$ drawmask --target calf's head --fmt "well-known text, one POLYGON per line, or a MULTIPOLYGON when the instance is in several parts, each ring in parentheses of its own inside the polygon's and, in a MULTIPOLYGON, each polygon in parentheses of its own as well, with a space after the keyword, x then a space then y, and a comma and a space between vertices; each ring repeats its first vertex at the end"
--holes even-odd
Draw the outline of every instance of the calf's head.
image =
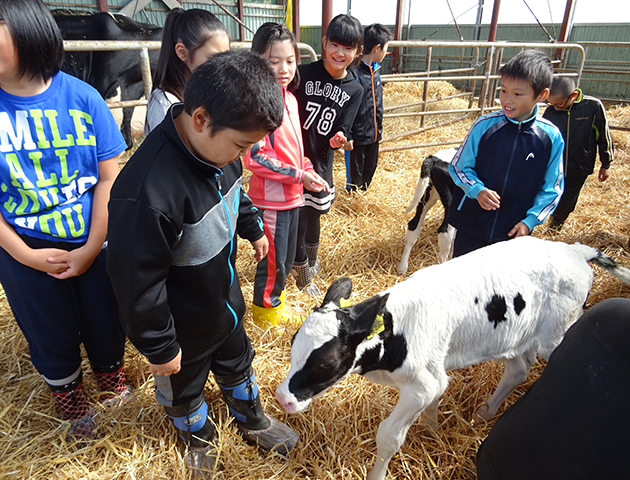
POLYGON ((350 278, 344 277, 335 281, 330 287, 320 307, 315 309, 308 317, 293 338, 291 350, 291 366, 286 378, 276 391, 276 399, 290 413, 300 412, 306 408, 313 397, 323 393, 329 388, 343 379, 355 370, 358 346, 374 336, 375 324, 379 324, 378 317, 382 318, 388 296, 380 294, 356 305, 347 307, 341 307, 342 299, 348 299, 353 288, 350 278))

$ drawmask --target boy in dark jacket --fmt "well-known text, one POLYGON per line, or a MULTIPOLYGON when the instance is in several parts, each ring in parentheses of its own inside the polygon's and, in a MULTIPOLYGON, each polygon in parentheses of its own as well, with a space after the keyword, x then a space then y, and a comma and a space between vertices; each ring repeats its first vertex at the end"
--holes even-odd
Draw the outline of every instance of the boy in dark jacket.
POLYGON ((381 63, 386 56, 388 43, 394 37, 386 26, 379 24, 373 24, 364 29, 363 55, 360 62, 353 70, 364 91, 361 103, 354 122, 351 133, 351 139, 345 145, 346 176, 347 182, 346 187, 347 191, 367 190, 372 180, 377 167, 379 150, 379 143, 382 137, 383 99, 383 91, 380 73, 381 63))
POLYGON ((561 132, 550 122, 538 117, 538 103, 547 100, 553 77, 551 60, 539 50, 524 50, 509 61, 499 71, 501 82, 500 99, 502 110, 479 117, 470 130, 449 166, 449 171, 459 189, 455 192, 448 222, 457 229, 453 247, 453 257, 459 256, 481 247, 520 236, 529 235, 535 226, 541 224, 556 207, 563 189, 562 153, 564 148, 561 132))
POLYGON ((557 126, 561 132, 565 143, 564 159, 565 179, 564 191, 557 207, 549 220, 549 228, 559 231, 569 215, 575 209, 580 192, 588 177, 594 170, 595 161, 598 151, 601 164, 597 179, 602 182, 607 180, 610 174, 610 166, 613 155, 613 145, 604 106, 599 99, 584 95, 580 89, 575 87, 575 81, 569 77, 555 77, 546 103, 550 105, 542 116, 557 126))
POLYGON ((239 160, 253 145, 280 125, 283 112, 282 94, 275 76, 264 59, 257 54, 226 52, 214 56, 196 70, 187 83, 184 102, 172 106, 163 122, 145 140, 124 168, 113 187, 110 204, 108 271, 120 306, 123 325, 130 340, 150 362, 149 370, 155 377, 157 402, 162 405, 188 449, 186 460, 191 469, 205 470, 210 477, 217 463, 217 450, 213 440, 216 432, 202 391, 211 370, 243 436, 264 448, 286 453, 298 442, 297 435, 287 426, 263 413, 251 364, 254 352, 243 326, 245 306, 235 267, 237 233, 252 242, 257 262, 266 256, 268 245, 258 213, 241 187, 242 164, 239 160))

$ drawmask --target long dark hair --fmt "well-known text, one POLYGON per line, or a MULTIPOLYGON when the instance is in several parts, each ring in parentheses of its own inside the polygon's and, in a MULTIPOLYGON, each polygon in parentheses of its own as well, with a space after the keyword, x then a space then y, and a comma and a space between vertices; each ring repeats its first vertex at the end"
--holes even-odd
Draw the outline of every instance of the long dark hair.
POLYGON ((1 0, 0 5, 0 15, 6 24, 17 51, 20 76, 32 79, 40 74, 45 83, 60 70, 63 63, 64 52, 62 35, 55 21, 51 12, 41 0, 1 0))
MULTIPOLYGON (((274 42, 281 42, 286 40, 290 40, 295 52, 296 63, 300 57, 299 49, 295 38, 293 34, 286 26, 272 22, 266 22, 258 28, 252 40, 252 44, 251 51, 264 55, 274 42)), ((298 88, 300 81, 299 73, 296 67, 296 69, 294 77, 287 87, 289 91, 294 91, 298 88)))
POLYGON ((162 43, 155 74, 153 89, 160 88, 175 95, 182 101, 186 82, 192 73, 187 65, 179 58, 175 50, 176 43, 181 42, 187 48, 191 56, 213 36, 220 32, 227 34, 226 28, 216 16, 207 10, 199 9, 184 10, 179 8, 170 11, 168 15, 164 26, 162 43))

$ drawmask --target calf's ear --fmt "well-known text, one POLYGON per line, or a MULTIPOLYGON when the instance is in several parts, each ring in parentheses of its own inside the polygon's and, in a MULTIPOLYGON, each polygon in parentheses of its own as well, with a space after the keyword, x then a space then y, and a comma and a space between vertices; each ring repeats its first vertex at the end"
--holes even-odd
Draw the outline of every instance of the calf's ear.
POLYGON ((377 334, 384 330, 383 316, 389 295, 388 293, 383 295, 377 295, 366 300, 352 307, 351 308, 351 315, 353 318, 351 335, 355 337, 358 343, 369 337, 377 334))
POLYGON ((352 290, 352 282, 350 278, 346 277, 341 277, 332 283, 327 292, 325 296, 321 306, 323 307, 327 304, 332 302, 334 304, 338 307, 340 307, 341 299, 347 299, 350 297, 352 290))

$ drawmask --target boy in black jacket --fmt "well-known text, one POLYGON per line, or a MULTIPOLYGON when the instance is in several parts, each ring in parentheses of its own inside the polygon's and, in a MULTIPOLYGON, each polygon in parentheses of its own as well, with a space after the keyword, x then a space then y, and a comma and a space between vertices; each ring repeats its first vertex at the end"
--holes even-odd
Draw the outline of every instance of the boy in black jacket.
POLYGON ((292 429, 263 413, 251 364, 254 352, 243 326, 245 306, 235 267, 237 233, 252 242, 257 262, 266 256, 268 245, 258 213, 241 187, 242 164, 238 159, 258 141, 281 125, 284 101, 277 80, 265 60, 257 54, 226 52, 214 56, 196 70, 187 83, 184 104, 173 105, 162 123, 145 140, 122 171, 114 185, 109 206, 110 215, 108 269, 121 310, 121 319, 129 339, 150 362, 149 370, 155 377, 157 399, 173 422, 179 435, 188 447, 187 462, 192 469, 205 470, 209 476, 217 464, 217 451, 214 443, 215 429, 202 392, 211 370, 244 438, 257 443, 264 448, 286 453, 297 443, 298 437, 292 429))
POLYGON ((575 87, 575 81, 569 77, 561 77, 555 76, 546 102, 549 106, 542 116, 555 124, 561 132, 565 143, 564 161, 565 179, 564 191, 557 207, 551 216, 548 227, 558 232, 569 215, 575 209, 580 192, 588 177, 594 170, 595 161, 598 150, 601 167, 598 173, 598 181, 605 182, 610 174, 610 166, 613 155, 613 145, 604 106, 599 99, 584 95, 580 89, 575 87))
POLYGON ((373 24, 364 29, 363 55, 357 67, 353 70, 364 90, 364 94, 351 131, 351 139, 345 144, 346 178, 346 187, 347 191, 367 190, 372 180, 377 167, 379 151, 379 145, 382 135, 383 101, 383 91, 380 73, 381 63, 386 56, 388 43, 394 37, 386 26, 379 24, 373 24))

